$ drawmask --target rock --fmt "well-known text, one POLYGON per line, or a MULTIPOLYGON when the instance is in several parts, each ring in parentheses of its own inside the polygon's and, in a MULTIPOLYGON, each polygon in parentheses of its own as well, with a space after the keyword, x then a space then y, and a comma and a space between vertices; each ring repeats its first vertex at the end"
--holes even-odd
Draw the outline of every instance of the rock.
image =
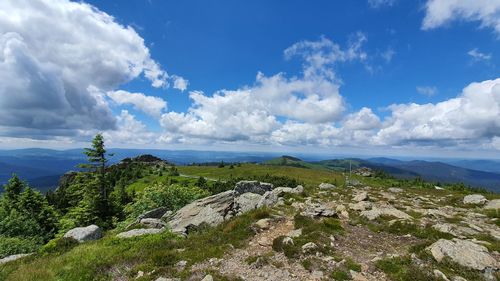
POLYGON ((350 274, 353 281, 368 281, 368 279, 360 273, 353 270, 350 270, 350 274))
POLYGON ((155 280, 156 281, 181 281, 181 279, 179 278, 170 278, 160 277, 155 280))
POLYGON ((177 269, 177 270, 181 271, 186 267, 187 263, 187 261, 183 260, 180 261, 175 264, 175 266, 177 269))
POLYGON ((468 195, 463 198, 463 203, 466 204, 471 204, 484 205, 487 201, 487 199, 482 195, 478 194, 474 194, 472 195, 468 195))
POLYGON ((363 201, 353 204, 349 204, 349 208, 352 210, 360 211, 364 211, 369 209, 372 208, 372 203, 368 201, 363 201))
POLYGON ((319 189, 325 190, 326 189, 332 189, 336 188, 336 186, 332 184, 326 183, 322 183, 319 185, 319 189))
POLYGON ((138 271, 137 275, 136 275, 135 279, 138 279, 144 276, 144 272, 142 271, 138 271))
POLYGON ((166 220, 170 218, 173 214, 173 211, 169 210, 165 212, 164 215, 162 215, 161 219, 165 219, 166 220))
POLYGON ((260 231, 269 229, 271 224, 271 220, 267 218, 263 219, 261 219, 254 223, 254 226, 260 231))
POLYGON ((451 281, 466 281, 468 280, 464 278, 459 276, 455 276, 453 277, 452 277, 451 281))
POLYGON ((463 238, 467 237, 468 236, 473 236, 479 233, 477 231, 470 228, 453 224, 449 223, 440 223, 432 226, 435 229, 441 232, 448 233, 456 237, 463 238))
POLYGON ((318 246, 313 242, 309 242, 305 244, 301 247, 303 252, 310 252, 316 250, 318 246))
POLYGON ((82 242, 100 239, 102 236, 102 232, 100 228, 96 225, 90 225, 86 227, 80 227, 74 228, 68 231, 64 236, 66 238, 72 238, 78 241, 78 242, 82 242))
POLYGON ((269 183, 264 183, 256 181, 239 181, 236 185, 234 190, 236 194, 237 195, 249 192, 254 193, 261 195, 263 195, 266 191, 270 191, 273 189, 273 185, 269 183))
POLYGON ((24 257, 32 255, 34 253, 29 253, 27 254, 20 254, 10 255, 1 259, 0 260, 0 265, 13 261, 20 259, 24 257))
POLYGON ((395 208, 389 205, 384 205, 382 206, 375 206, 370 210, 361 212, 361 215, 369 220, 374 220, 383 215, 387 216, 391 216, 400 219, 412 219, 412 217, 407 214, 406 213, 395 208))
POLYGON ((449 281, 449 280, 446 275, 442 272, 436 269, 433 272, 434 276, 438 279, 440 280, 449 281))
POLYGON ((392 187, 387 189, 389 190, 387 191, 394 193, 399 193, 403 192, 403 189, 399 188, 396 188, 392 187))
POLYGON ((302 229, 296 229, 289 231, 287 234, 288 237, 295 238, 300 236, 301 234, 302 236, 302 229))
POLYGON ((427 248, 430 252, 436 261, 441 262, 446 257, 459 264, 465 267, 478 270, 483 270, 486 268, 490 268, 497 270, 499 267, 498 261, 490 255, 486 247, 479 245, 467 240, 455 239, 452 240, 440 239, 427 248))
POLYGON ((294 243, 293 239, 292 238, 287 236, 288 237, 284 237, 282 241, 283 244, 286 245, 293 245, 294 243))
POLYGON ((353 200, 359 202, 368 200, 368 193, 364 191, 358 193, 354 196, 353 200))
POLYGON ((247 192, 248 193, 244 193, 239 196, 235 198, 234 202, 235 204, 234 208, 236 209, 238 213, 243 213, 257 208, 259 204, 259 203, 262 199, 261 195, 255 193, 247 192))
POLYGON ((315 270, 311 272, 311 278, 314 280, 322 279, 324 275, 324 272, 320 270, 315 270))
POLYGON ((336 211, 318 203, 310 203, 306 205, 304 209, 301 213, 301 215, 310 217, 314 218, 321 217, 333 217, 337 216, 336 211))
POLYGON ((500 209, 500 199, 496 199, 489 201, 484 207, 484 209, 500 209))
POLYGON ((117 234, 118 235, 115 237, 121 238, 128 238, 145 235, 150 234, 157 234, 162 232, 165 231, 165 228, 158 229, 156 228, 152 228, 148 229, 135 229, 124 232, 117 234))
POLYGON ((197 200, 183 207, 174 214, 168 224, 174 233, 186 234, 188 232, 188 228, 200 226, 202 224, 206 224, 212 226, 218 225, 226 219, 232 216, 233 206, 236 192, 231 190, 197 200))
POLYGON ((144 218, 146 219, 141 219, 139 223, 143 226, 147 228, 164 228, 166 225, 166 223, 159 219, 151 218, 144 218))
POLYGON ((279 198, 277 194, 272 191, 268 191, 263 194, 261 199, 258 204, 258 207, 268 206, 269 207, 275 205, 278 201, 279 198))
POLYGON ((292 193, 299 194, 304 192, 304 187, 301 185, 300 185, 296 186, 296 187, 292 193))
POLYGON ((208 274, 210 275, 206 275, 201 281, 213 281, 214 280, 212 276, 213 275, 208 274))
POLYGON ((162 218, 168 210, 168 208, 166 207, 158 207, 160 208, 153 209, 146 212, 137 217, 137 221, 141 221, 143 219, 149 218, 158 219, 162 218))

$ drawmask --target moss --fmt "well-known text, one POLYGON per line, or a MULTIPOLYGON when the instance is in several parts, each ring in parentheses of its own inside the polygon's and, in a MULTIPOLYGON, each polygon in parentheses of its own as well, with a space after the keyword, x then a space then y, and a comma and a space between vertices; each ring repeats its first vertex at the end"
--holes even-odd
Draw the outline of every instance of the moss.
POLYGON ((349 273, 345 272, 347 271, 339 270, 337 269, 332 272, 330 276, 335 280, 338 281, 350 280, 351 279, 349 273))

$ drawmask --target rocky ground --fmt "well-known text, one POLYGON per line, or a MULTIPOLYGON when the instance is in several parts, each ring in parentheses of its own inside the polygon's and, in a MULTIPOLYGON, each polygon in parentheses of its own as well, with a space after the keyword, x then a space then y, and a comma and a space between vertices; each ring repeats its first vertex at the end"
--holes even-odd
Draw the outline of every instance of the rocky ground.
MULTIPOLYGON (((175 265, 185 280, 395 280, 498 280, 500 276, 500 229, 499 225, 500 199, 495 195, 467 195, 437 189, 433 190, 390 188, 376 188, 364 185, 341 188, 326 183, 314 188, 294 187, 274 187, 268 184, 251 181, 237 183, 235 189, 198 200, 173 213, 160 208, 144 214, 131 226, 131 230, 117 234, 120 239, 169 231, 188 237, 200 228, 225 224, 231 226, 233 218, 253 210, 265 210, 250 225, 254 235, 244 241, 244 247, 230 247, 223 255, 192 263, 181 260, 175 265)), ((66 234, 82 242, 99 238, 101 234, 96 232, 95 225, 70 231, 66 234)), ((159 277, 154 270, 150 272, 139 271, 133 274, 137 280, 179 280, 179 274, 163 274, 159 277)), ((123 274, 115 280, 129 280, 123 274)))
POLYGON ((191 266, 192 277, 188 280, 200 280, 204 272, 214 272, 231 280, 421 280, 498 280, 500 264, 499 244, 500 234, 498 216, 500 200, 487 200, 483 195, 457 196, 441 190, 420 190, 392 188, 375 188, 364 186, 341 189, 329 184, 325 184, 316 189, 303 192, 303 188, 281 190, 274 193, 268 186, 259 191, 258 183, 256 188, 247 186, 243 191, 236 189, 236 195, 230 192, 181 209, 171 220, 174 229, 181 228, 181 232, 186 230, 190 224, 199 224, 205 221, 212 225, 219 223, 240 212, 264 206, 272 207, 271 217, 258 220, 253 225, 256 234, 248 242, 246 247, 229 251, 221 258, 213 258, 191 266), (228 200, 228 194, 235 197, 228 200), (334 222, 332 229, 327 228, 334 222))

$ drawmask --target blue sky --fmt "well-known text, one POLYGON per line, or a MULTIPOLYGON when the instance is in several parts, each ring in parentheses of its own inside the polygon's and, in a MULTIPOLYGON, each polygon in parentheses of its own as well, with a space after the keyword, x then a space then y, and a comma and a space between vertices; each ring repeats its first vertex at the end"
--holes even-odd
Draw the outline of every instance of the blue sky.
POLYGON ((180 148, 238 150, 328 151, 335 150, 384 154, 461 155, 471 157, 500 157, 500 81, 499 76, 500 0, 461 1, 442 0, 270 1, 163 1, 155 0, 70 2, 66 0, 49 1, 35 0, 0 4, 0 37, 0 52, 0 79, 12 82, 0 89, 0 107, 5 109, 0 122, 0 147, 76 147, 84 145, 95 132, 103 132, 111 146, 124 147, 180 148))

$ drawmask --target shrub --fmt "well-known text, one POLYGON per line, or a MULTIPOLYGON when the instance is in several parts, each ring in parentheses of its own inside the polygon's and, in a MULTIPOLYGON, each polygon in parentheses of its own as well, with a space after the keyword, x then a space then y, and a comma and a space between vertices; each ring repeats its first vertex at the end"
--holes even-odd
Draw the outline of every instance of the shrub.
POLYGON ((77 245, 78 245, 78 241, 72 238, 62 237, 60 238, 56 238, 50 241, 40 249, 40 253, 44 254, 57 253, 62 253, 66 252, 70 250, 77 245))
POLYGON ((34 239, 26 239, 15 237, 0 237, 0 259, 7 256, 16 254, 29 253, 35 251, 40 245, 41 241, 34 239))

